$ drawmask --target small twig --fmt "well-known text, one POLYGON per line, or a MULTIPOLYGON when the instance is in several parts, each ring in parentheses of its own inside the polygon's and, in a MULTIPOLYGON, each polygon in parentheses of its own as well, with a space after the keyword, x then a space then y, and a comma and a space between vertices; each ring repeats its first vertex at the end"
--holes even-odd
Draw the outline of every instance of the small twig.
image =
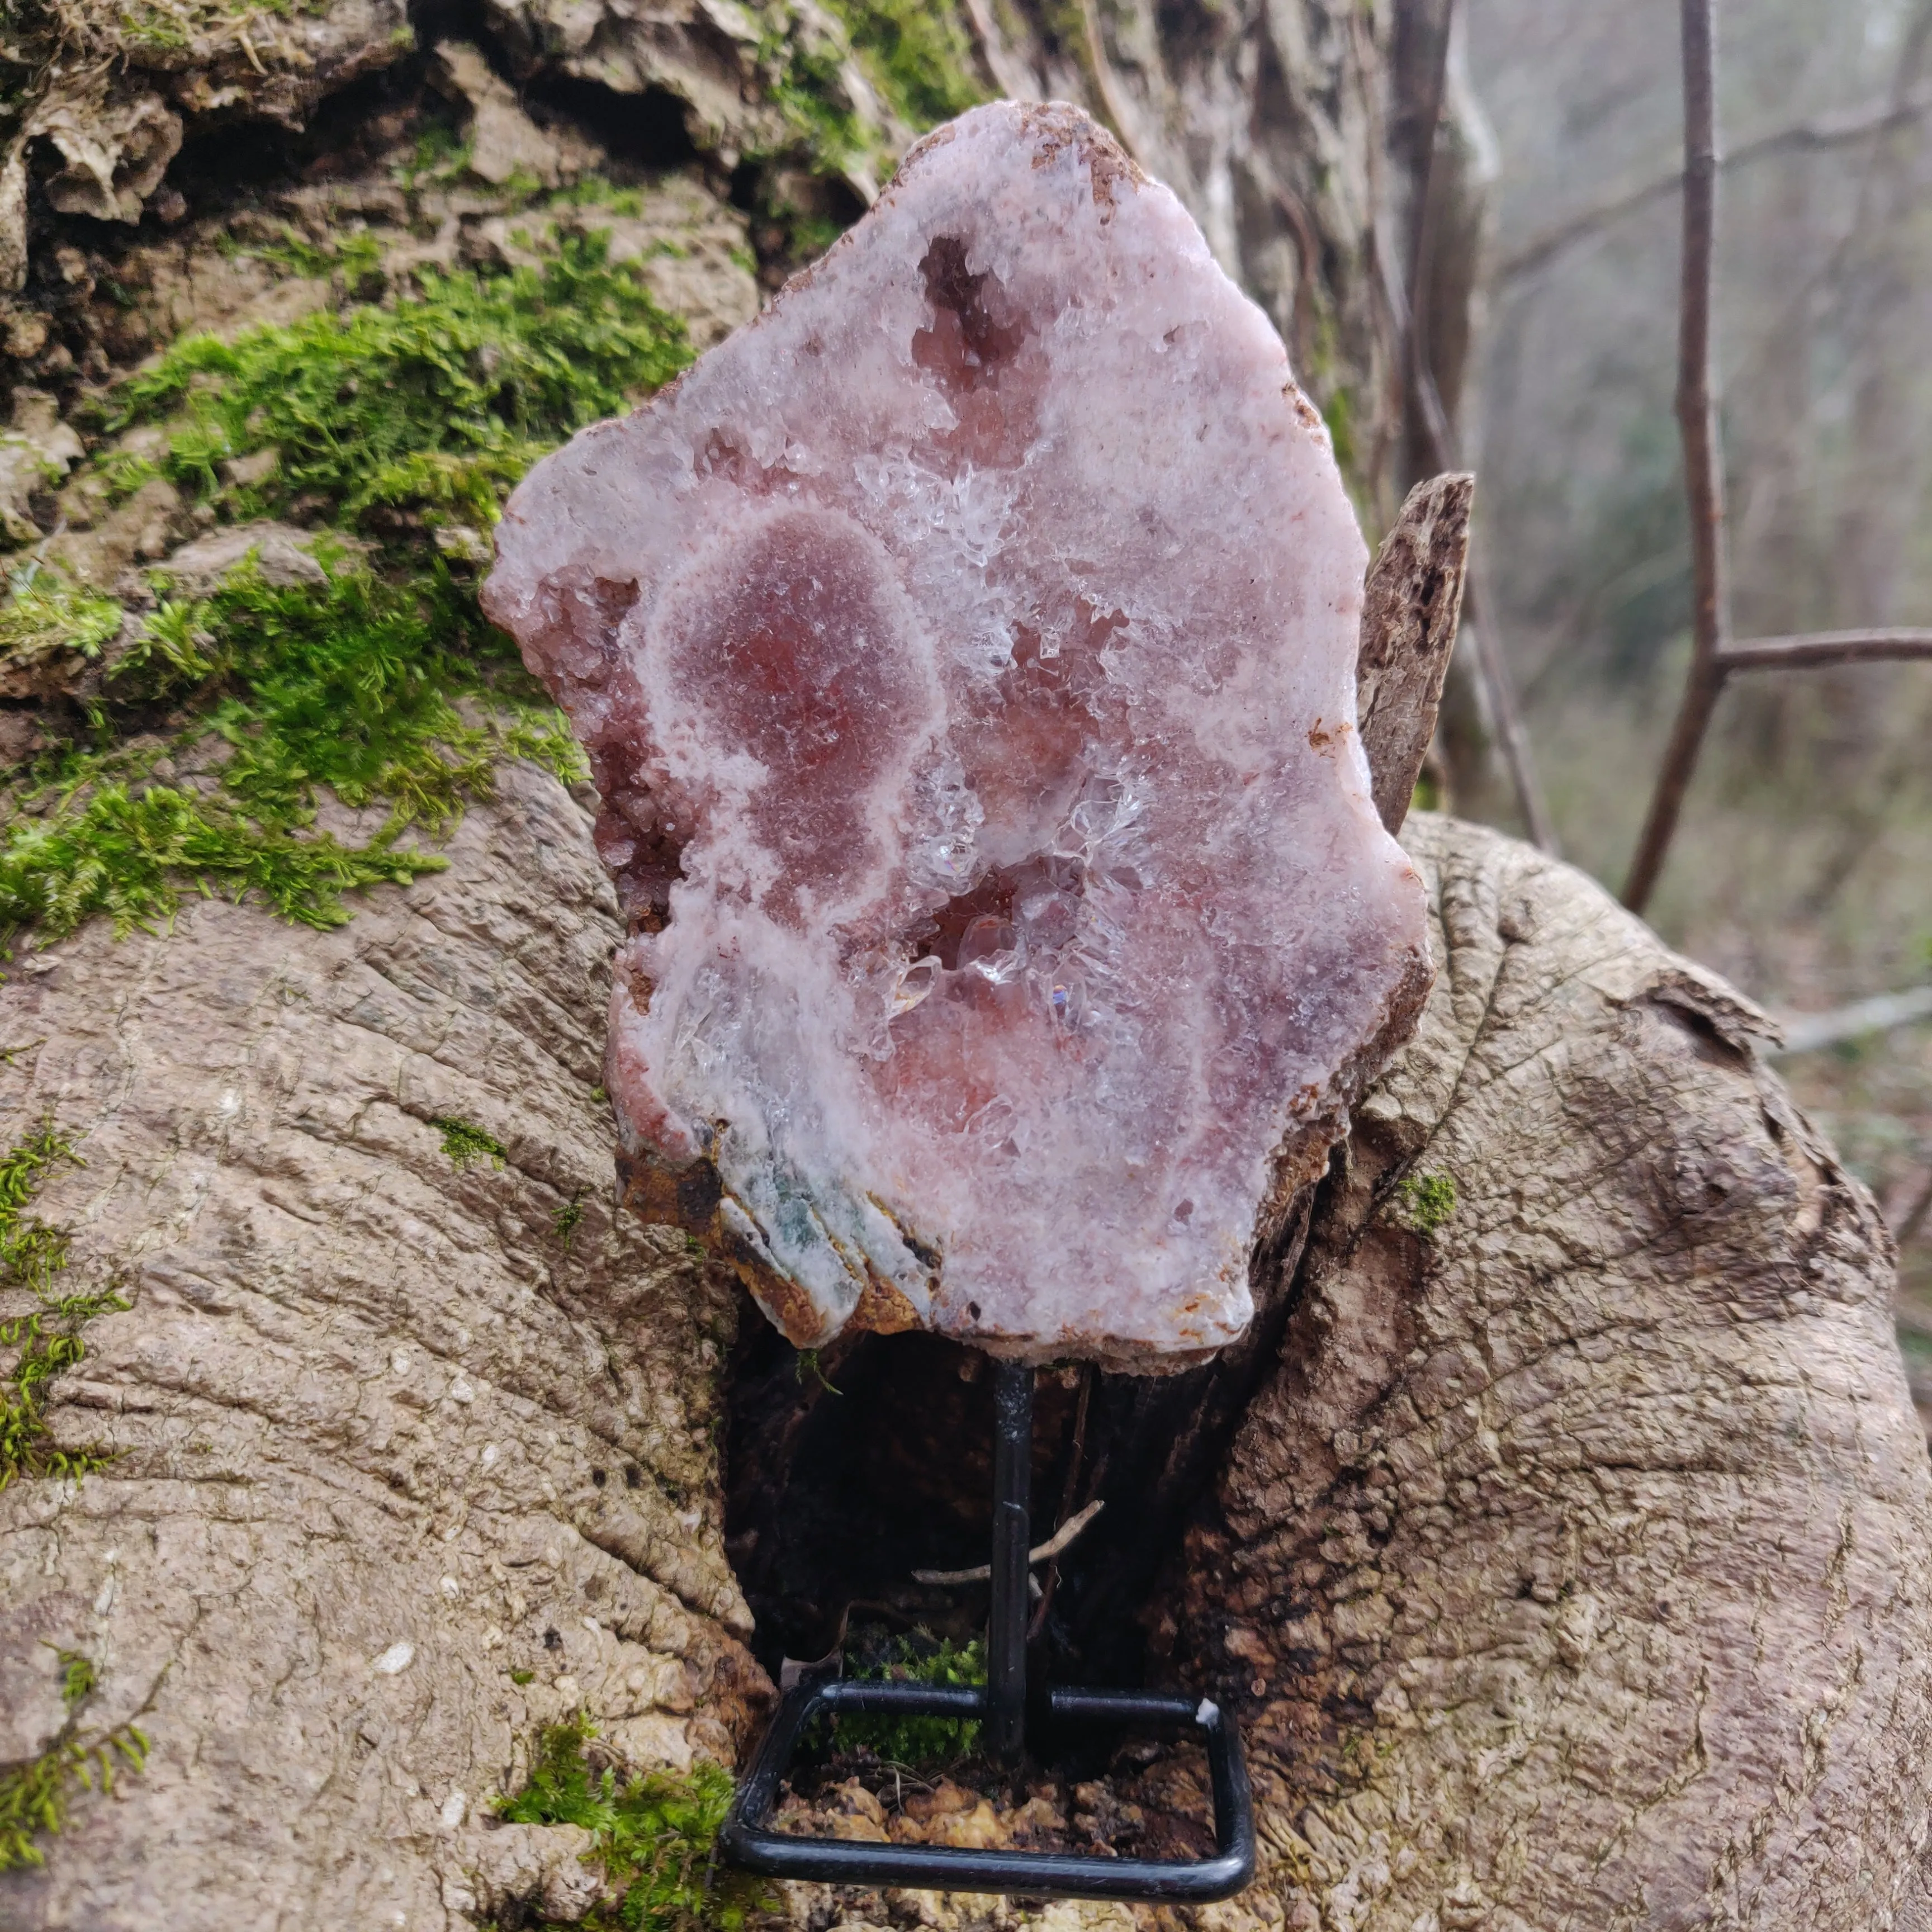
POLYGON ((1719 664, 1725 673, 1758 669, 1797 669, 1864 662, 1932 658, 1932 629, 1897 628, 1859 631, 1812 633, 1750 639, 1725 644, 1719 653, 1719 664))
POLYGON ((1715 98, 1715 0, 1681 0, 1684 114, 1684 207, 1676 410, 1683 445, 1693 561, 1693 656, 1677 718, 1660 770, 1623 897, 1630 910, 1642 912, 1660 876, 1723 683, 1729 614, 1721 450, 1712 363, 1712 307, 1718 165, 1715 98))
POLYGON ((1514 682, 1494 631, 1484 616, 1487 580, 1472 538, 1469 573, 1465 584, 1462 620, 1468 628, 1488 695, 1498 738, 1522 818, 1534 844, 1551 856, 1562 856, 1558 835, 1537 774, 1514 682))
MULTIPOLYGON (((1028 1566, 1049 1560, 1063 1552, 1102 1510, 1105 1502, 1097 1498, 1066 1523, 1052 1538, 1028 1552, 1028 1566)), ((915 1580, 922 1584, 948 1586, 989 1580, 992 1573, 990 1563, 956 1571, 915 1570, 912 1574, 915 1580)))

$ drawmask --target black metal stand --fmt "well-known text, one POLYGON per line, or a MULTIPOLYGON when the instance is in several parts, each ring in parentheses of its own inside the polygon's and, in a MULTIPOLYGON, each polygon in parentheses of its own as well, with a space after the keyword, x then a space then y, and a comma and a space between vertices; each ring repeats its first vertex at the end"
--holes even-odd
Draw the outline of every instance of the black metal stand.
POLYGON ((771 1876, 845 1885, 1201 1904, 1231 1896, 1252 1881, 1256 1857, 1252 1802, 1238 1728, 1213 1700, 1168 1693, 1052 1688, 1045 1702, 1054 1722, 1197 1732, 1208 1752, 1217 1846, 1214 1856, 1193 1862, 894 1844, 800 1837, 772 1830, 768 1822, 793 1755, 812 1720, 822 1711, 947 1716, 980 1720, 990 1753, 1001 1762, 1018 1764, 1024 1750, 1027 1710, 1026 1658, 1033 1378, 1030 1369, 994 1362, 995 1429, 988 1682, 984 1688, 824 1679, 800 1683, 785 1694, 718 1838, 720 1855, 737 1867, 771 1876))

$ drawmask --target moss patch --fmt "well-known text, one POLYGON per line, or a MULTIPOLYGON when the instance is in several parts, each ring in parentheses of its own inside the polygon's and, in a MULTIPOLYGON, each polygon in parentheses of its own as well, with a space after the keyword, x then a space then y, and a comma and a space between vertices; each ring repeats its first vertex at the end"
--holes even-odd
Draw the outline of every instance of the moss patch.
POLYGON ((494 1168, 502 1168, 508 1152, 502 1143, 472 1123, 453 1117, 432 1117, 428 1124, 441 1132, 442 1150, 456 1166, 463 1169, 477 1160, 488 1160, 494 1168))
POLYGON ((572 432, 664 382, 692 359, 682 323, 658 308, 635 274, 609 265, 601 238, 568 234, 549 239, 555 259, 495 274, 425 272, 420 296, 249 331, 232 344, 204 334, 174 344, 155 368, 124 386, 115 426, 165 420, 171 427, 158 468, 178 486, 242 518, 285 510, 304 498, 325 500, 338 522, 392 536, 398 512, 419 513, 422 523, 494 524, 500 500, 535 458, 572 432), (220 465, 262 450, 276 452, 276 470, 259 484, 224 486, 220 465))
POLYGON ((594 1769, 588 1754, 596 1732, 586 1718, 544 1731, 525 1790, 497 1805, 499 1815, 514 1822, 578 1825, 592 1834, 595 1858, 602 1867, 609 1897, 581 1922, 589 1931, 686 1932, 695 1926, 735 1932, 760 1899, 758 1887, 743 1876, 712 1870, 713 1847, 734 1792, 732 1777, 717 1765, 700 1760, 686 1776, 662 1773, 621 1778, 612 1767, 594 1769))
POLYGON ((990 98, 976 74, 970 38, 956 8, 946 0, 830 0, 868 76, 896 115, 922 132, 990 98))
POLYGON ((176 910, 184 889, 211 896, 218 890, 238 898, 254 892, 288 920, 320 927, 345 921, 341 896, 380 883, 404 884, 446 864, 440 857, 379 843, 361 848, 345 847, 331 836, 278 834, 234 811, 160 784, 135 792, 114 781, 96 782, 82 760, 83 798, 64 797, 52 822, 10 824, 0 854, 0 919, 9 932, 35 925, 46 940, 61 938, 98 913, 110 915, 121 934, 176 910))
POLYGON ((920 133, 989 96, 975 68, 970 37, 954 0, 830 0, 830 18, 775 4, 764 8, 755 62, 767 98, 788 129, 788 136, 750 158, 764 165, 758 200, 760 214, 782 238, 782 259, 794 266, 814 258, 836 240, 857 206, 820 194, 812 183, 866 174, 882 184, 897 160, 896 142, 906 129, 920 133), (854 64, 898 128, 890 132, 847 76, 854 64))
POLYGON ((144 1768, 149 1741, 131 1724, 92 1737, 80 1733, 72 1718, 58 1740, 37 1760, 0 1774, 0 1872, 44 1864, 44 1853, 37 1839, 63 1830, 76 1787, 112 1790, 118 1766, 139 1772, 144 1768))
POLYGON ((62 1674, 62 1702, 70 1709, 74 1708, 96 1688, 97 1674, 92 1660, 82 1654, 64 1650, 56 1652, 62 1674))
POLYGON ((1454 1179, 1446 1173, 1406 1175, 1394 1191, 1402 1222, 1424 1240, 1432 1240, 1453 1216, 1459 1203, 1454 1179))
MULTIPOLYGON (((532 242, 548 259, 501 273, 426 272, 418 292, 219 339, 187 338, 116 394, 106 424, 160 427, 156 452, 104 464, 121 491, 158 472, 230 521, 274 514, 338 529, 348 541, 317 544, 324 582, 274 585, 245 567, 201 601, 164 600, 96 684, 86 734, 20 771, 0 809, 0 939, 32 927, 45 940, 104 914, 123 932, 171 915, 187 894, 254 896, 288 920, 323 927, 345 920, 344 896, 380 883, 406 884, 445 862, 403 840, 412 830, 444 832, 469 802, 488 796, 502 760, 522 755, 574 779, 584 767, 563 722, 476 605, 475 569, 439 554, 434 533, 452 526, 469 555, 529 463, 575 430, 656 389, 691 359, 682 324, 657 307, 632 266, 610 265, 602 237, 545 234, 532 242), (386 814, 368 838, 350 844, 315 826, 326 794, 386 814)), ((34 578, 0 604, 0 652, 99 652, 122 627, 118 605, 34 578)))
POLYGON ((67 1232, 28 1215, 26 1211, 38 1193, 46 1171, 58 1162, 78 1162, 70 1137, 58 1132, 50 1120, 30 1132, 0 1157, 0 1283, 26 1286, 43 1294, 49 1289, 53 1275, 66 1265, 69 1240, 67 1232))
MULTIPOLYGON (((846 1713, 832 1720, 837 1750, 868 1750, 884 1762, 918 1768, 955 1762, 972 1749, 981 1730, 978 1720, 919 1716, 898 1718, 880 1714, 846 1713)), ((853 1676, 861 1679, 953 1686, 983 1685, 987 1678, 984 1640, 976 1637, 962 1646, 920 1630, 892 1638, 882 1654, 854 1660, 853 1676)))
POLYGON ((13 682, 32 685, 37 674, 65 657, 95 662, 121 629, 123 614, 118 603, 68 584, 56 573, 31 562, 10 577, 6 599, 0 604, 0 670, 13 682))
POLYGON ((48 1383, 86 1358, 81 1330, 88 1321, 110 1310, 125 1310, 130 1305, 112 1290, 58 1297, 52 1292, 54 1278, 66 1265, 70 1239, 66 1232, 26 1213, 50 1166, 76 1160, 71 1140, 49 1122, 32 1131, 0 1157, 0 1288, 26 1292, 35 1304, 26 1311, 0 1321, 0 1350, 12 1351, 12 1359, 0 1372, 0 1491, 17 1478, 81 1478, 106 1466, 112 1455, 99 1449, 65 1450, 52 1442, 46 1428, 44 1408, 48 1383))

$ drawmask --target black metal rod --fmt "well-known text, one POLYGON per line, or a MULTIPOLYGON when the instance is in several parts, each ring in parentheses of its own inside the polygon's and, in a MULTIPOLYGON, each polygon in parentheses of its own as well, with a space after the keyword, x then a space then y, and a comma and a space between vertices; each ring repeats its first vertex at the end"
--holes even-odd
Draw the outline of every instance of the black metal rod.
POLYGON ((1025 1645, 1029 1607, 1028 1592, 1034 1378, 1031 1367, 994 1359, 992 1366, 994 1415, 993 1511, 986 1740, 988 1753, 999 1762, 1017 1762, 1024 1749, 1026 1694, 1025 1645))
POLYGON ((1232 1896, 1252 1881, 1257 1856, 1252 1799, 1238 1726, 1215 1701, 1178 1693, 1054 1687, 1042 1696, 1044 1719, 1054 1730, 1066 1723, 1194 1734, 1206 1748, 1215 1814, 1216 1852, 1207 1859, 1179 1861, 865 1842, 796 1836, 771 1824, 786 1772, 815 1714, 854 1712, 980 1718, 990 1754, 1010 1765, 1019 1759, 1025 1744, 1033 1371, 994 1360, 994 1534, 986 1687, 926 1685, 908 1682, 808 1678, 786 1693, 735 1798, 717 1842, 721 1856, 742 1868, 773 1876, 827 1883, 1065 1897, 1204 1903, 1232 1896))
POLYGON ((1132 1730, 1192 1732, 1206 1748, 1215 1809, 1216 1852, 1196 1861, 1150 1860, 1078 1852, 1025 1852, 796 1837, 770 1823, 786 1766, 813 1715, 823 1710, 920 1712, 950 1716, 986 1709, 985 1694, 969 1688, 824 1680, 801 1684, 788 1694, 738 1792, 718 1842, 722 1856, 741 1868, 772 1876, 820 1882, 1009 1894, 1202 1903, 1231 1896, 1252 1881, 1257 1852, 1251 1798, 1238 1730, 1214 1701, 1174 1694, 1056 1688, 1050 1694, 1056 1719, 1122 1725, 1132 1730))

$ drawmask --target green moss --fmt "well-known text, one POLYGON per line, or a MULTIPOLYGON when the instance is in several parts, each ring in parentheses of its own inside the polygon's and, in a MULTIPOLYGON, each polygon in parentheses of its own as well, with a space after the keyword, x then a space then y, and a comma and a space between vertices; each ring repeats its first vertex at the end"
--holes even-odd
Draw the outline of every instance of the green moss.
POLYGON ((644 198, 641 190, 619 187, 604 178, 592 175, 556 190, 547 197, 545 205, 548 208, 599 208, 619 216, 636 218, 644 212, 644 198))
POLYGON ((17 1478, 80 1478, 106 1466, 111 1456, 96 1448, 64 1450, 52 1442, 45 1426, 44 1406, 48 1383, 86 1358, 81 1330, 88 1321, 110 1310, 126 1310, 130 1304, 111 1291, 57 1297, 52 1292, 54 1278, 66 1265, 70 1240, 67 1232, 27 1214, 47 1170, 58 1162, 76 1162, 70 1139, 46 1121, 0 1156, 0 1288, 26 1291, 36 1304, 28 1311, 0 1321, 0 1349, 14 1352, 12 1360, 0 1373, 0 1491, 17 1478))
POLYGON ((342 922, 344 894, 382 882, 405 884, 446 862, 396 843, 408 826, 444 827, 470 800, 488 796, 495 765, 504 755, 530 756, 571 777, 581 765, 555 713, 533 706, 506 643, 477 617, 471 597, 436 563, 417 584, 397 585, 337 554, 324 585, 271 586, 251 567, 236 571, 211 598, 187 605, 164 602, 108 680, 104 707, 133 715, 191 694, 199 716, 167 747, 177 760, 215 764, 212 787, 154 782, 160 747, 130 757, 113 744, 48 754, 16 790, 0 824, 0 931, 33 926, 52 939, 102 914, 124 932, 172 914, 185 892, 257 894, 284 919, 321 927, 342 922), (352 848, 312 829, 320 787, 352 806, 387 806, 388 820, 368 845, 352 848), (473 718, 454 708, 464 697, 480 701, 473 718))
POLYGON ((217 248, 227 258, 260 260, 286 274, 313 279, 328 279, 339 275, 348 289, 360 292, 373 279, 380 277, 382 250, 380 241, 366 231, 350 232, 320 246, 292 225, 284 224, 278 238, 272 241, 248 241, 225 235, 218 238, 217 248))
POLYGON ((110 1309, 125 1310, 129 1304, 115 1295, 101 1294, 64 1297, 30 1314, 0 1322, 0 1348, 18 1351, 0 1381, 0 1491, 18 1478, 80 1479, 107 1466, 112 1455, 98 1448, 65 1450, 53 1442, 46 1430, 44 1414, 46 1384, 86 1358, 86 1348, 79 1331, 86 1321, 110 1309))
POLYGON ((1354 428, 1354 402, 1352 392, 1346 386, 1334 391, 1322 406, 1322 414, 1330 433, 1336 460, 1345 478, 1353 478, 1357 472, 1358 459, 1354 428))
POLYGON ((92 1660, 80 1653, 60 1649, 56 1654, 62 1671, 62 1695, 64 1704, 70 1710, 91 1694, 96 1684, 96 1672, 92 1660))
MULTIPOLYGON (((318 544, 325 582, 276 586, 244 568, 202 601, 164 600, 88 703, 93 738, 42 756, 0 803, 0 938, 32 926, 49 939, 104 914, 123 932, 169 916, 189 893, 255 896, 290 921, 327 926, 346 919, 345 896, 380 883, 406 884, 444 862, 399 842, 410 828, 442 832, 469 802, 488 796, 502 760, 526 756, 572 779, 584 768, 562 720, 476 607, 473 574, 438 555, 427 533, 446 522, 487 530, 528 463, 568 434, 656 388, 690 360, 682 324, 656 307, 632 266, 610 265, 602 238, 570 236, 534 244, 551 252, 542 265, 492 274, 429 273, 419 293, 246 332, 231 344, 200 335, 178 342, 113 399, 111 422, 162 424, 161 450, 106 466, 120 488, 159 472, 231 518, 293 514, 354 531, 365 548, 318 544), (368 843, 350 845, 314 826, 326 794, 386 814, 368 843), (245 487, 225 482, 223 464, 272 448, 274 473, 245 487), (184 784, 160 770, 164 758, 202 774, 184 784)), ((44 574, 16 581, 0 608, 0 651, 99 652, 122 626, 118 605, 64 588, 44 574)), ((373 258, 352 241, 332 254, 286 242, 290 268, 363 278, 373 258)))
POLYGON ((970 39, 952 0, 832 0, 831 18, 770 1, 762 9, 757 63, 766 98, 781 115, 788 133, 766 150, 746 157, 761 166, 758 212, 777 232, 776 258, 800 265, 821 254, 843 231, 837 201, 798 186, 802 176, 833 179, 863 173, 883 182, 898 158, 884 126, 855 99, 846 71, 854 62, 896 119, 921 131, 987 97, 974 69, 970 39))
POLYGON ((118 633, 122 622, 122 608, 115 601, 67 584, 56 573, 34 562, 13 574, 8 581, 7 597, 0 604, 0 662, 10 670, 29 672, 46 662, 70 653, 94 661, 118 633))
POLYGON ((552 1218, 553 1231, 560 1240, 566 1253, 570 1252, 574 1235, 583 1218, 584 1208, 580 1193, 573 1195, 569 1202, 555 1212, 552 1218))
POLYGON ((1394 1192, 1405 1223, 1425 1240, 1431 1240, 1453 1216, 1459 1203, 1454 1178, 1447 1174, 1430 1174, 1405 1175, 1394 1192))
POLYGON ((224 796, 266 828, 289 830, 309 823, 321 786, 352 807, 388 806, 391 834, 411 824, 441 830, 459 815, 465 802, 490 795, 493 769, 507 754, 530 758, 569 778, 580 775, 582 764, 556 712, 538 705, 506 640, 479 619, 471 591, 435 558, 414 580, 398 584, 335 556, 324 585, 271 586, 252 566, 236 571, 180 628, 208 640, 189 649, 159 646, 148 664, 120 668, 117 685, 146 676, 152 695, 193 681, 220 694, 205 714, 206 728, 232 748, 219 774, 224 796), (478 700, 469 718, 456 708, 465 698, 478 700))
POLYGON ((664 382, 692 359, 682 323, 660 309, 634 272, 608 264, 602 237, 564 235, 553 260, 495 274, 426 272, 422 295, 249 331, 231 343, 202 334, 180 341, 123 388, 116 426, 164 421, 171 427, 160 469, 177 486, 244 516, 284 510, 297 499, 324 500, 338 521, 392 535, 397 512, 488 527, 503 496, 535 458, 572 432, 664 382), (258 486, 224 489, 218 466, 239 456, 272 448, 279 459, 274 476, 258 486))
POLYGON ((464 140, 453 122, 434 119, 418 136, 410 156, 395 170, 397 178, 405 188, 412 190, 424 184, 452 181, 467 170, 473 144, 464 140))
POLYGON ((507 1150, 502 1143, 474 1124, 456 1117, 431 1117, 428 1124, 440 1131, 443 1151, 460 1169, 476 1160, 486 1159, 497 1169, 503 1166, 507 1150))
POLYGON ((848 100, 841 68, 843 49, 787 9, 773 9, 766 16, 757 56, 770 100, 790 125, 803 157, 815 172, 836 175, 869 152, 874 144, 848 100))
MULTIPOLYGON (((798 1350, 794 1363, 795 1380, 801 1384, 808 1372, 824 1393, 836 1396, 843 1393, 829 1382, 823 1370, 818 1350, 814 1348, 798 1350)), ((701 1256, 705 1252, 702 1244, 694 1241, 691 1246, 701 1256)))
POLYGON ((975 70, 971 44, 965 27, 950 0, 830 0, 834 11, 841 17, 869 78, 898 118, 922 132, 989 98, 975 70))
POLYGON ((512 1822, 576 1825, 590 1832, 614 1903, 595 1907, 584 1923, 588 1932, 686 1932, 697 1926, 735 1932, 761 1898, 752 1880, 712 1868, 716 1838, 729 1809, 734 1788, 730 1774, 713 1763, 699 1760, 687 1775, 658 1773, 620 1779, 614 1768, 592 1769, 586 1751, 596 1734, 587 1718, 545 1730, 524 1790, 497 1804, 498 1814, 512 1822))
POLYGON ((0 1285, 28 1286, 42 1295, 49 1291, 53 1276, 66 1265, 69 1238, 66 1231, 51 1226, 26 1213, 38 1192, 46 1170, 59 1162, 80 1165, 70 1137, 58 1131, 50 1120, 28 1133, 0 1157, 0 1285))
POLYGON ((176 911, 184 890, 241 898, 254 892, 290 922, 323 928, 345 922, 343 895, 381 883, 406 884, 447 863, 439 856, 378 842, 362 849, 344 846, 328 834, 290 835, 268 831, 242 814, 169 787, 155 785, 136 795, 120 783, 102 782, 49 824, 28 819, 8 826, 0 856, 0 925, 10 933, 32 925, 46 940, 60 938, 98 914, 111 916, 119 935, 176 911))
POLYGON ((92 1737, 76 1733, 72 1718, 58 1740, 38 1759, 0 1774, 0 1872, 44 1864, 44 1854, 36 1839, 63 1830, 75 1787, 112 1790, 118 1764, 138 1772, 144 1768, 149 1743, 142 1732, 130 1724, 92 1737))
MULTIPOLYGON (((833 1720, 836 1742, 841 1749, 867 1749, 885 1762, 916 1768, 954 1762, 972 1749, 980 1732, 979 1720, 922 1716, 902 1718, 848 1713, 833 1720)), ((987 1678, 984 1640, 975 1638, 963 1646, 935 1638, 922 1630, 890 1639, 881 1655, 850 1660, 853 1676, 861 1679, 958 1686, 984 1684, 987 1678)))

